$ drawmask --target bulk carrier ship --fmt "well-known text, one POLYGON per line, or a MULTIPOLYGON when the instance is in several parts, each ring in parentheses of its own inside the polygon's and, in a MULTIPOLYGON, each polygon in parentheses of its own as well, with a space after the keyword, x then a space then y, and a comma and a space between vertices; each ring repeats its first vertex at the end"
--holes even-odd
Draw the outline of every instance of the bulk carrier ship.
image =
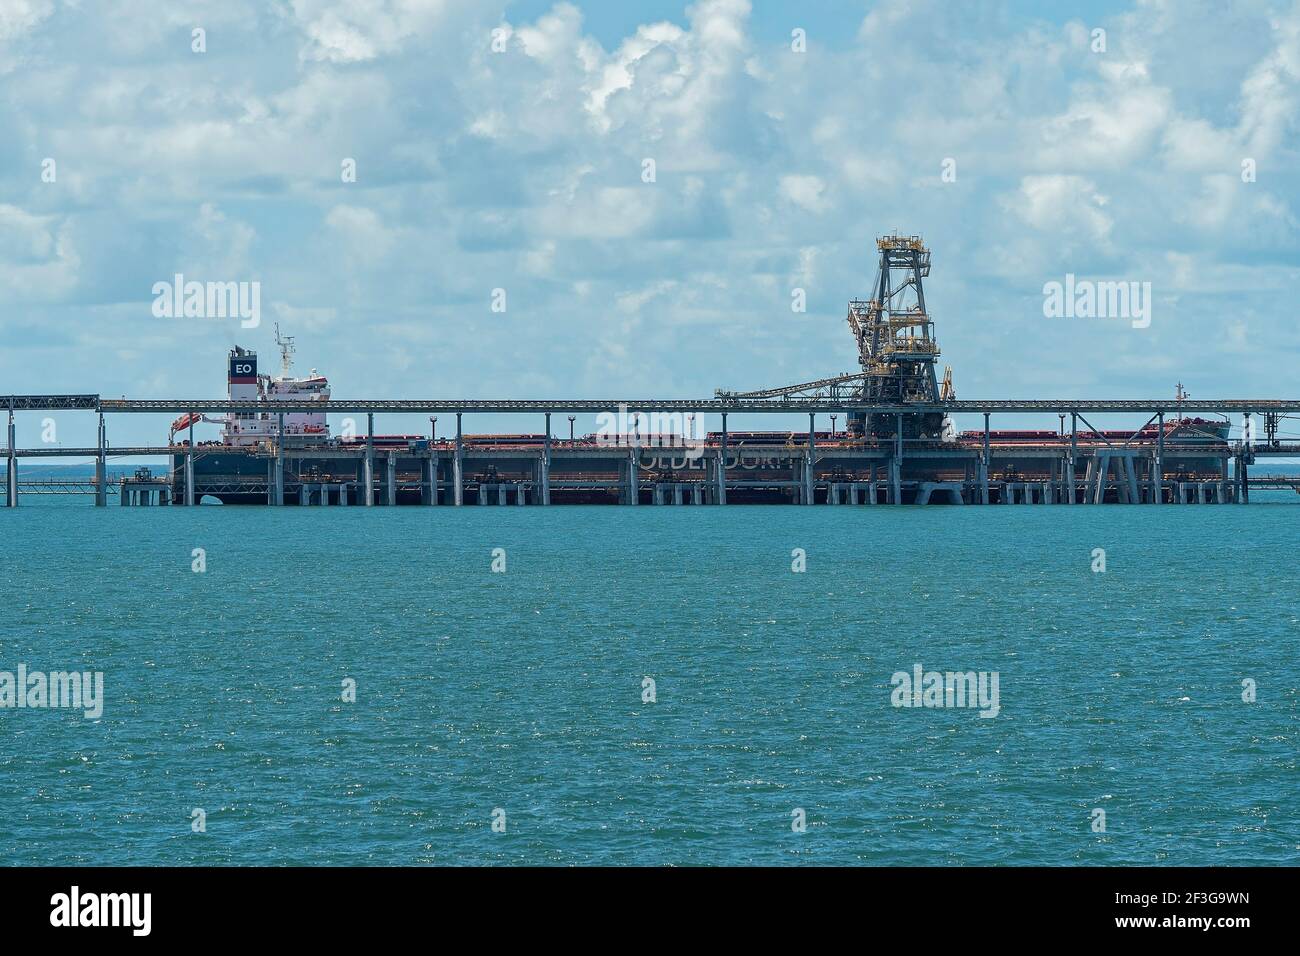
POLYGON ((931 410, 873 415, 851 410, 856 405, 933 407, 955 398, 951 367, 937 375, 938 348, 922 290, 931 255, 917 236, 886 236, 877 241, 882 257, 872 298, 850 300, 847 321, 857 343, 862 371, 788 387, 743 393, 718 391, 719 399, 821 397, 846 401, 843 431, 762 431, 659 434, 572 435, 567 439, 538 434, 462 435, 456 442, 423 435, 356 435, 355 423, 344 418, 344 434, 332 437, 327 414, 309 405, 330 400, 330 382, 313 368, 306 378, 291 375, 295 341, 274 329, 282 365, 278 377, 259 373, 256 351, 237 346, 228 352, 228 399, 256 403, 256 410, 233 411, 215 419, 187 413, 172 423, 172 500, 184 494, 186 459, 193 453, 193 492, 226 503, 266 503, 278 495, 287 503, 627 503, 674 501, 729 503, 848 502, 1042 502, 1174 500, 1179 484, 1213 485, 1214 500, 1228 500, 1229 421, 1179 416, 1132 430, 1095 430, 1061 431, 999 430, 957 432, 949 416, 931 410), (220 424, 220 439, 192 445, 194 426, 220 424), (297 410, 276 410, 289 401, 297 410))

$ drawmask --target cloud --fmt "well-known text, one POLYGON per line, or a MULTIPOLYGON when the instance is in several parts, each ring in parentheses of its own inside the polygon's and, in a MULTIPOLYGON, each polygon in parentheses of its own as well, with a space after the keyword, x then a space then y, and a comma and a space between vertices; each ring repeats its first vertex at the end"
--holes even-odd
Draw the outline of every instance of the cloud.
MULTIPOLYGON (((76 5, 0 1, 0 251, 0 289, 21 306, 23 327, 74 328, 79 336, 132 335, 131 357, 102 370, 89 352, 67 362, 92 390, 136 394, 138 382, 181 391, 219 389, 227 329, 149 326, 147 286, 175 269, 261 280, 278 321, 301 328, 300 356, 329 374, 343 394, 428 394, 427 368, 439 367, 441 394, 519 394, 524 375, 535 393, 611 394, 633 386, 688 395, 811 379, 854 366, 843 302, 870 291, 877 235, 896 229, 923 234, 935 252, 926 297, 964 396, 998 396, 1009 388, 1152 393, 1138 361, 1101 328, 1042 327, 1041 284, 1068 271, 1152 281, 1168 293, 1149 335, 1173 365, 1225 392, 1289 372, 1298 342, 1285 309, 1300 293, 1300 233, 1294 211, 1300 186, 1300 13, 1295 5, 1139 2, 1084 24, 1050 10, 924 1, 878 5, 833 33, 816 4, 801 12, 810 45, 802 55, 746 0, 683 0, 671 21, 625 13, 630 26, 613 36, 592 2, 559 2, 527 16, 472 0, 297 0, 275 5, 209 0, 190 6, 135 0, 76 5), (1226 299, 1249 313, 1252 342, 1274 337, 1277 347, 1217 363, 1203 345, 1220 335, 1226 299), (208 53, 191 53, 188 32, 199 19, 208 31, 208 53), (509 313, 489 312, 491 289, 509 289, 509 313), (791 288, 806 289, 808 313, 791 315, 791 288), (1107 52, 1090 51, 1092 27, 1108 29, 1107 52), (39 180, 44 157, 58 160, 57 183, 39 180), (1242 158, 1257 160, 1257 182, 1240 179, 1242 158), (1180 289, 1215 281, 1225 298, 1180 289), (356 160, 356 182, 339 176, 344 159, 356 160), (940 178, 946 158, 955 159, 956 180, 940 178), (492 30, 504 29, 504 52, 493 51, 492 30), (644 160, 654 159, 655 181, 643 181, 644 160)), ((16 390, 41 387, 19 359, 0 366, 16 390)))
POLYGON ((10 41, 22 36, 30 31, 53 12, 53 0, 5 0, 0 5, 0 42, 10 41))
POLYGON ((1098 192, 1093 181, 1074 175, 1036 175, 1024 177, 1021 181, 1019 191, 1006 199, 1006 206, 1025 223, 1035 229, 1060 235, 1078 236, 1098 242, 1105 242, 1109 237, 1114 222, 1105 210, 1109 199, 1098 192))
POLYGON ((435 29, 450 6, 449 0, 291 0, 292 11, 307 38, 301 53, 303 59, 336 63, 352 63, 368 61, 398 51, 407 41, 421 33, 435 29))
POLYGON ((19 53, 23 40, 53 13, 53 0, 0 0, 0 77, 16 68, 21 61, 19 53))
POLYGON ((13 304, 59 301, 75 286, 80 263, 66 222, 58 222, 57 217, 34 215, 12 205, 0 204, 0 293, 13 304))
POLYGON ((780 190, 783 197, 808 212, 821 212, 827 205, 825 198, 826 184, 819 176, 794 174, 780 177, 780 190))

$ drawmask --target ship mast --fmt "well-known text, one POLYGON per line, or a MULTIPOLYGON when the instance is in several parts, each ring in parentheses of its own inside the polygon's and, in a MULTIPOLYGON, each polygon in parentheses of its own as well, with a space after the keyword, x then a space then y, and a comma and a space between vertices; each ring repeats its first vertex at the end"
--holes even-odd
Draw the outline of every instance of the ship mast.
POLYGON ((295 351, 294 336, 281 336, 277 322, 274 327, 275 341, 280 349, 282 365, 282 379, 288 379, 292 362, 292 357, 295 351))

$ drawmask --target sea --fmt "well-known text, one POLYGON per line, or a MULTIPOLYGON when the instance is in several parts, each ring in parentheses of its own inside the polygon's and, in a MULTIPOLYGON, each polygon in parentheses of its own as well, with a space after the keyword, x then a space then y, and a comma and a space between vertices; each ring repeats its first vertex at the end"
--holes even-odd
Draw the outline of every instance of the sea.
POLYGON ((1202 865, 1295 864, 1300 856, 1297 693, 1299 495, 1254 491, 1250 506, 730 507, 91 507, 86 497, 26 497, 0 519, 0 840, 7 864, 524 865, 1202 865), (45 706, 17 706, 19 666, 27 673, 103 675, 98 712, 46 694, 45 706))

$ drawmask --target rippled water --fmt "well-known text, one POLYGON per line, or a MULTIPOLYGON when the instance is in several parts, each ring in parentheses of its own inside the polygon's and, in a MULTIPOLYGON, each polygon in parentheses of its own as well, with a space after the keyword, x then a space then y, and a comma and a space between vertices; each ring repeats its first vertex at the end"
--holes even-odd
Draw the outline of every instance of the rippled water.
POLYGON ((103 670, 106 701, 99 721, 63 710, 0 710, 0 831, 10 863, 839 863, 924 864, 1293 863, 1300 854, 1297 785, 1297 497, 1257 493, 1251 506, 910 508, 818 507, 292 508, 94 509, 81 499, 33 502, 0 514, 1 670, 103 670), (890 675, 919 663, 927 669, 998 671, 1001 714, 987 720, 971 709, 892 708, 890 675), (790 571, 794 548, 807 551, 807 572, 790 571), (207 572, 192 572, 192 549, 206 549, 207 572), (1106 549, 1106 573, 1092 572, 1093 548, 1106 549), (505 549, 506 573, 492 573, 493 548, 505 549), (193 809, 206 811, 206 833, 191 832, 193 809), (644 677, 655 680, 656 703, 641 702, 644 677), (1257 682, 1257 702, 1242 702, 1244 678, 1257 682), (1091 831, 1092 810, 1105 809, 1106 832, 1091 831), (792 832, 794 809, 806 811, 807 833, 792 832), (344 679, 356 680, 356 703, 341 700, 344 679), (505 810, 506 833, 492 832, 493 809, 505 810))

